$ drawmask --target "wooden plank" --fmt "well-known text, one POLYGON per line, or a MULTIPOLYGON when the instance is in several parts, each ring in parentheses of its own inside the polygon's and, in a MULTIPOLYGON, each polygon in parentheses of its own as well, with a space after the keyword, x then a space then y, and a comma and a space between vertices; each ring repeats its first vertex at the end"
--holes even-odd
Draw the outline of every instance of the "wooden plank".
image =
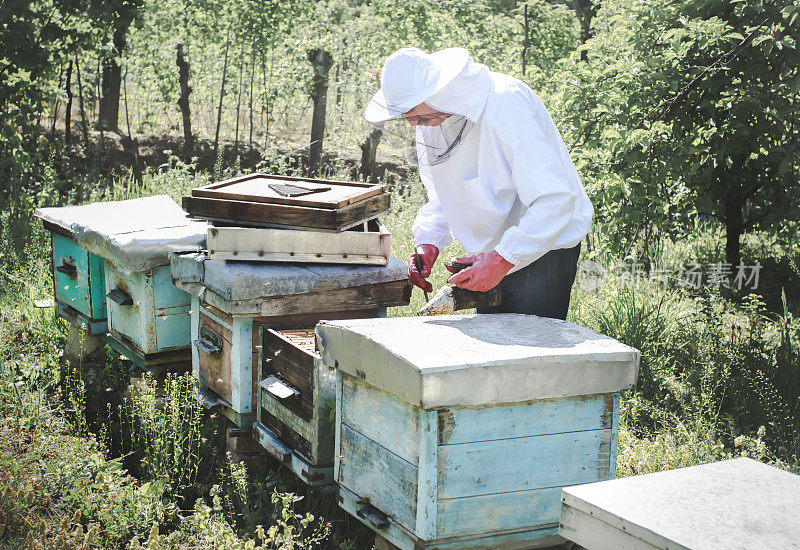
POLYGON ((580 511, 565 504, 562 509, 559 534, 563 537, 576 543, 589 550, 668 550, 690 550, 683 546, 672 543, 668 546, 654 546, 620 529, 614 527, 593 516, 580 511))
POLYGON ((338 476, 338 483, 358 495, 408 529, 414 530, 416 523, 417 483, 417 468, 413 465, 343 423, 341 430, 341 441, 338 476))
POLYGON ((378 220, 373 220, 376 229, 367 232, 350 230, 337 233, 281 229, 229 227, 213 227, 208 230, 207 247, 210 260, 218 261, 268 261, 384 265, 388 264, 390 241, 390 233, 378 220))
POLYGON ((556 487, 586 483, 607 479, 611 434, 610 430, 587 431, 441 446, 439 450, 439 499, 446 499, 549 487, 556 487))
POLYGON ((118 289, 130 295, 132 299, 132 305, 121 305, 109 300, 107 304, 109 331, 116 333, 119 337, 144 354, 150 354, 159 352, 156 340, 154 298, 150 272, 122 273, 118 271, 106 260, 105 269, 106 290, 110 291, 114 289, 118 289))
POLYGON ((101 258, 91 253, 88 253, 90 299, 91 315, 88 316, 95 319, 106 319, 107 315, 105 280, 104 267, 105 261, 101 258))
POLYGON ((201 309, 199 314, 198 331, 195 335, 199 339, 202 329, 207 329, 222 340, 221 352, 215 355, 200 352, 193 345, 193 352, 197 357, 198 373, 199 380, 206 386, 225 400, 232 402, 231 365, 231 357, 233 342, 233 334, 231 328, 212 318, 210 313, 201 309))
POLYGON ((253 323, 252 318, 234 317, 232 328, 232 342, 230 370, 231 374, 231 385, 232 397, 231 401, 234 411, 241 413, 249 413, 254 411, 254 401, 253 397, 254 375, 252 351, 253 339, 253 323))
POLYGON ((410 463, 416 465, 419 459, 420 431, 420 414, 427 414, 420 409, 409 404, 352 376, 344 374, 342 378, 342 422, 391 451, 410 463))
MULTIPOLYGON (((288 444, 290 448, 312 464, 316 463, 311 442, 285 423, 281 421, 269 412, 266 408, 262 407, 258 419, 268 430, 288 444)), ((329 464, 316 464, 322 466, 329 466, 329 464)))
POLYGON ((152 280, 154 299, 154 307, 158 309, 161 308, 172 308, 178 306, 190 306, 191 298, 188 293, 174 285, 171 274, 169 265, 164 265, 156 268, 152 270, 152 280))
POLYGON ((597 394, 593 395, 541 401, 524 404, 505 405, 464 409, 454 408, 440 410, 438 415, 439 431, 439 441, 442 445, 570 432, 601 429, 608 429, 612 428, 613 398, 612 394, 597 394))
POLYGON ((247 222, 267 223, 274 226, 285 226, 317 228, 343 231, 353 225, 379 216, 388 211, 390 203, 390 193, 383 193, 335 210, 297 206, 272 204, 244 201, 195 197, 183 197, 183 206, 192 216, 208 218, 219 218, 247 222))
POLYGON ((609 456, 609 472, 608 479, 616 479, 616 466, 618 451, 618 439, 620 410, 620 392, 613 393, 612 409, 613 411, 611 428, 612 432, 611 446, 609 456))
POLYGON ((483 533, 488 531, 526 527, 534 527, 558 521, 561 513, 561 487, 546 488, 443 500, 438 501, 437 537, 444 537, 483 533))
POLYGON ((438 499, 438 427, 436 411, 421 411, 420 418, 419 455, 418 472, 417 511, 416 524, 414 532, 420 539, 434 539, 437 535, 438 509, 437 503, 438 499))
POLYGON ((255 173, 246 176, 238 177, 193 189, 191 196, 217 198, 223 198, 280 204, 314 206, 324 208, 333 208, 340 207, 385 191, 385 185, 356 182, 338 181, 255 173), (267 187, 271 183, 288 183, 310 188, 329 187, 331 191, 315 193, 311 196, 294 198, 284 197, 267 187))
POLYGON ((154 320, 155 325, 156 341, 159 352, 171 349, 186 348, 191 345, 191 326, 190 307, 187 305, 174 308, 167 314, 162 310, 157 310, 154 320))
POLYGON ((411 287, 407 280, 401 280, 375 284, 299 295, 283 296, 265 299, 261 305, 261 316, 297 315, 317 311, 338 311, 350 309, 371 309, 407 305, 410 301, 411 287))

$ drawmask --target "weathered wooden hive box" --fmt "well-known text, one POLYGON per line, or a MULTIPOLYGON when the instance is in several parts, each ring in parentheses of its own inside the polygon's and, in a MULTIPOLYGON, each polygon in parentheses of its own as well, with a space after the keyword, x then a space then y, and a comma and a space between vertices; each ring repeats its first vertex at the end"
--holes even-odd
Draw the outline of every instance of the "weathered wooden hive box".
POLYGON ((374 219, 389 210, 390 194, 383 185, 365 183, 304 178, 255 173, 193 189, 191 195, 183 198, 183 206, 193 216, 237 226, 247 225, 288 229, 313 229, 317 231, 341 232, 374 219))
POLYGON ((554 543, 558 529, 561 487, 614 478, 620 391, 635 386, 640 352, 611 339, 565 321, 515 314, 497 314, 338 321, 324 321, 316 327, 323 362, 337 368, 335 458, 334 480, 340 485, 340 505, 399 548, 480 548, 492 546, 529 548, 554 543))
MULTIPOLYGON (((155 365, 187 360, 190 331, 190 296, 172 284, 169 267, 170 254, 175 251, 201 250, 205 240, 206 224, 190 220, 178 205, 168 196, 162 195, 124 201, 108 202, 61 209, 42 209, 41 216, 47 223, 69 229, 73 241, 58 241, 59 246, 72 248, 54 248, 54 264, 56 268, 85 252, 88 259, 88 281, 92 288, 84 288, 82 275, 76 277, 77 284, 67 288, 77 298, 70 303, 77 304, 87 294, 93 311, 106 311, 108 320, 109 344, 141 367, 149 368, 155 365)), ((75 261, 76 269, 85 264, 75 261)), ((60 277, 63 270, 54 272, 60 277)), ((57 287, 62 280, 57 277, 57 287)))
POLYGON ((800 547, 800 476, 745 458, 725 461, 574 487, 564 488, 560 535, 590 550, 748 550, 757 548, 784 549, 800 547))
POLYGON ((254 426, 254 434, 264 447, 309 483, 330 482, 332 467, 332 426, 329 412, 334 399, 332 370, 322 364, 314 348, 313 327, 319 320, 376 317, 385 314, 385 308, 409 304, 410 290, 404 265, 392 257, 387 266, 357 266, 227 263, 210 261, 205 254, 174 254, 172 261, 172 276, 176 285, 192 294, 192 355, 193 372, 204 388, 207 403, 222 405, 223 414, 242 428, 254 426))

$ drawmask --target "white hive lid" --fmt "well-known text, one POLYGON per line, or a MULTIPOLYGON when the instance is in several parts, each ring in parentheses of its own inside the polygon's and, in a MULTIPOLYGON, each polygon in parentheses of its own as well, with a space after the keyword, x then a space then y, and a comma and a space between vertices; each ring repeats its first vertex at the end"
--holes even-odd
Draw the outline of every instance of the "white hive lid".
POLYGON ((512 403, 541 399, 614 392, 634 387, 638 373, 639 351, 581 326, 554 319, 518 314, 484 314, 333 321, 324 321, 316 326, 324 362, 413 404, 425 408, 512 403))
POLYGON ((178 204, 166 194, 128 200, 92 203, 87 205, 37 209, 36 216, 70 234, 83 248, 109 261, 120 271, 131 272, 142 271, 169 264, 170 253, 181 251, 198 251, 204 246, 207 230, 207 223, 190 220, 178 204))
POLYGON ((573 521, 569 509, 575 509, 605 524, 604 532, 626 534, 644 543, 634 548, 654 548, 662 550, 717 550, 784 549, 800 547, 800 476, 766 465, 748 458, 740 458, 714 463, 566 488, 562 491, 562 500, 565 504, 560 535, 579 543, 597 540, 596 529, 589 530, 573 521))

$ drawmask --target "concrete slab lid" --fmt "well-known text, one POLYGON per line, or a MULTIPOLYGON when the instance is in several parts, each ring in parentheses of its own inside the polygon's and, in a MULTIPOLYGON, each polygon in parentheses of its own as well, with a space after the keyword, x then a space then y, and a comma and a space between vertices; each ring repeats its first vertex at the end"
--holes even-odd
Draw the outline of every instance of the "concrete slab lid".
POLYGON ((541 399, 614 392, 634 386, 638 371, 639 351, 580 326, 560 320, 517 314, 494 314, 490 315, 459 315, 337 321, 325 321, 316 326, 324 362, 423 408, 510 403, 541 399))
POLYGON ((638 539, 658 549, 725 550, 764 548, 787 549, 800 547, 800 476, 769 466, 748 458, 739 458, 719 462, 644 475, 565 488, 562 493, 564 503, 638 539))
POLYGON ((169 263, 169 254, 178 251, 198 251, 204 246, 208 223, 188 219, 186 214, 174 200, 165 194, 122 201, 99 202, 86 205, 37 209, 36 216, 69 232, 78 243, 91 252, 108 260, 122 271, 129 272, 143 271, 169 263))
POLYGON ((391 256, 387 266, 360 266, 233 262, 226 263, 209 260, 205 254, 199 255, 175 255, 172 267, 173 277, 179 281, 196 282, 227 300, 255 300, 263 298, 304 294, 403 280, 407 279, 406 265, 391 256), (202 273, 183 264, 202 265, 202 273))

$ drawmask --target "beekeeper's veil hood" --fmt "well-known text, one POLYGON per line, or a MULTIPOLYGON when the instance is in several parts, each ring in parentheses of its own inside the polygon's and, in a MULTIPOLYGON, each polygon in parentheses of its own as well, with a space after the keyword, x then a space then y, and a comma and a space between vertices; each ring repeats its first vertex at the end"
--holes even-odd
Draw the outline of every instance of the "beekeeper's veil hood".
POLYGON ((451 156, 478 120, 483 110, 492 87, 492 81, 487 67, 472 60, 468 52, 462 48, 451 48, 428 54, 417 48, 402 48, 387 58, 383 68, 381 80, 382 87, 372 98, 365 111, 365 119, 387 132, 384 123, 398 117, 424 102, 436 110, 452 115, 439 126, 421 126, 404 128, 406 156, 411 164, 439 164, 451 156))

